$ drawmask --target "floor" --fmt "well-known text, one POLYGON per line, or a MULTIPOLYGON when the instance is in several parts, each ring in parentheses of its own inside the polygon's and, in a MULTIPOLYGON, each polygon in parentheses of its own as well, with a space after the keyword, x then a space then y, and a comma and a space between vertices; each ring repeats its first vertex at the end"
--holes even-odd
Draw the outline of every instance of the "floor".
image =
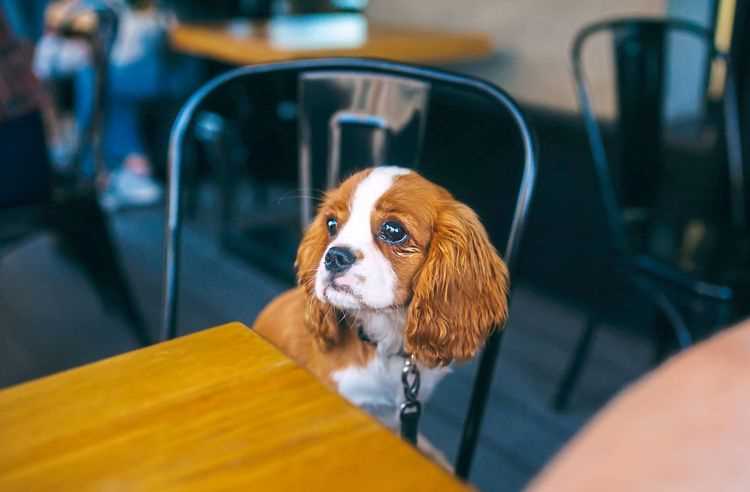
MULTIPOLYGON (((569 411, 563 414, 554 413, 548 404, 582 327, 583 315, 574 305, 519 280, 514 295, 510 319, 470 480, 484 491, 519 491, 602 404, 628 383, 650 368, 651 348, 648 339, 612 325, 600 329, 591 360, 574 395, 569 411)), ((125 324, 104 310, 85 278, 56 251, 54 237, 39 235, 0 261, 0 388, 133 349, 138 345, 125 324)), ((190 223, 184 236, 183 300, 179 324, 184 332, 191 332, 235 319, 250 324, 263 305, 286 286, 252 268, 246 263, 219 250, 211 225, 190 223)), ((113 222, 120 252, 139 303, 155 335, 158 325, 160 302, 163 216, 160 209, 119 212, 113 222)), ((449 456, 454 457, 475 365, 460 366, 443 382, 426 408, 421 428, 431 441, 449 456)))

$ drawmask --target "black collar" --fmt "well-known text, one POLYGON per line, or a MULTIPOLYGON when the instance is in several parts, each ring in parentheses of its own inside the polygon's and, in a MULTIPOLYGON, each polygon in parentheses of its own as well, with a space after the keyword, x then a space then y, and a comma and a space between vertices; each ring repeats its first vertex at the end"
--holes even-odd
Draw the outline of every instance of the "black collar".
MULTIPOLYGON (((357 334, 359 339, 365 343, 369 344, 377 348, 377 342, 368 337, 362 325, 357 325, 357 334)), ((405 351, 403 347, 397 353, 393 355, 403 358, 407 358, 410 356, 405 351)))
POLYGON ((368 337, 362 325, 357 326, 357 334, 360 340, 368 344, 372 345, 377 346, 377 342, 368 337))

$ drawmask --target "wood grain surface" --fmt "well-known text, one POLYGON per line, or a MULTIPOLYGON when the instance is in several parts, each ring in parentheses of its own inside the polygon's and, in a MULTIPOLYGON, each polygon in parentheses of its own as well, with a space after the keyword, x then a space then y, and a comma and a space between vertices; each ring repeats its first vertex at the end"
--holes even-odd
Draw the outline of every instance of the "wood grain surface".
POLYGON ((302 58, 331 57, 339 56, 352 57, 371 57, 403 62, 428 63, 453 62, 484 57, 492 52, 492 44, 488 35, 481 33, 468 33, 446 32, 409 28, 388 27, 375 25, 369 25, 367 40, 360 46, 343 48, 288 50, 274 46, 262 29, 253 29, 247 34, 237 34, 228 28, 226 24, 202 25, 180 24, 170 31, 171 46, 177 51, 207 58, 229 64, 239 65, 283 61, 302 58))
POLYGON ((0 491, 135 490, 307 490, 463 490, 467 488, 367 415, 340 398, 243 325, 236 323, 205 331, 0 391, 0 491))

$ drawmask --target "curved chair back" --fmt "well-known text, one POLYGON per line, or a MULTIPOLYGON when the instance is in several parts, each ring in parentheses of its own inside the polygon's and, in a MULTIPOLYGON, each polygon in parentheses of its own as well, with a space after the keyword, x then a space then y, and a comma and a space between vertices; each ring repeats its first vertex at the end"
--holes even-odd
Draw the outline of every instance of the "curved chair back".
POLYGON ((581 30, 574 40, 571 51, 571 57, 579 105, 583 116, 610 228, 618 252, 624 253, 628 250, 622 211, 625 206, 646 207, 653 205, 653 199, 663 166, 662 144, 665 95, 665 61, 669 34, 678 32, 702 42, 707 50, 709 66, 715 61, 724 64, 726 84, 723 99, 724 132, 729 170, 732 223, 741 228, 747 223, 737 100, 733 70, 728 55, 716 50, 711 33, 699 25, 682 20, 628 19, 604 21, 592 24, 581 30), (587 42, 595 35, 608 32, 613 35, 615 56, 618 121, 618 133, 623 143, 619 157, 618 182, 614 179, 612 166, 608 160, 601 128, 595 115, 586 78, 582 56, 587 42))
MULTIPOLYGON (((481 100, 481 108, 502 114, 512 127, 521 154, 516 163, 506 156, 494 168, 503 170, 514 167, 519 178, 511 196, 501 201, 497 183, 472 184, 467 187, 496 186, 490 200, 496 203, 512 203, 508 221, 502 236, 506 239, 505 248, 500 247, 512 277, 516 270, 522 235, 535 182, 537 159, 534 137, 526 120, 516 104, 506 93, 489 83, 473 78, 436 70, 376 60, 342 59, 305 60, 244 67, 229 71, 207 83, 192 96, 183 107, 173 126, 169 144, 169 189, 166 227, 162 340, 176 336, 180 253, 180 237, 182 225, 181 194, 183 147, 195 114, 205 100, 230 83, 260 81, 276 75, 296 77, 300 94, 298 116, 299 130, 299 179, 301 188, 311 191, 321 179, 312 166, 325 161, 325 182, 335 184, 342 172, 375 163, 417 165, 422 151, 422 141, 430 137, 425 131, 426 106, 434 99, 434 91, 447 89, 481 100), (368 143, 365 157, 343 159, 347 140, 358 132, 360 142, 368 143)), ((468 475, 493 374, 502 332, 497 330, 487 344, 481 356, 458 454, 456 472, 464 478, 468 475)), ((505 205, 490 206, 483 213, 481 206, 477 211, 486 225, 494 219, 489 213, 501 215, 497 209, 505 205)), ((304 224, 312 215, 312 204, 308 200, 301 217, 304 224)), ((439 122, 435 126, 436 136, 445 125, 439 122)), ((504 139, 505 135, 493 135, 495 141, 504 139)), ((463 158, 473 159, 468 148, 463 158)), ((442 140, 443 148, 454 143, 442 140)), ((462 199, 467 195, 457 192, 457 196, 462 199)))
POLYGON ((93 177, 104 169, 102 150, 102 136, 107 108, 105 103, 109 72, 109 63, 110 53, 115 41, 119 26, 118 15, 109 4, 100 0, 89 0, 72 9, 56 28, 62 36, 82 40, 88 44, 91 50, 94 73, 94 90, 92 94, 83 94, 76 97, 92 97, 92 113, 84 123, 78 136, 77 148, 72 158, 75 176, 82 182, 93 181, 93 177), (83 16, 92 16, 95 20, 92 26, 82 30, 78 27, 78 20, 83 16), (95 174, 91 175, 83 169, 89 156, 93 161, 95 174))
POLYGON ((299 82, 299 126, 300 134, 299 157, 300 189, 302 196, 302 223, 305 227, 311 222, 313 215, 312 193, 314 189, 333 188, 342 176, 354 169, 393 162, 405 167, 415 167, 419 160, 425 123, 429 87, 428 83, 404 77, 371 73, 318 71, 301 74, 299 82), (314 173, 322 170, 326 172, 325 181, 314 173))

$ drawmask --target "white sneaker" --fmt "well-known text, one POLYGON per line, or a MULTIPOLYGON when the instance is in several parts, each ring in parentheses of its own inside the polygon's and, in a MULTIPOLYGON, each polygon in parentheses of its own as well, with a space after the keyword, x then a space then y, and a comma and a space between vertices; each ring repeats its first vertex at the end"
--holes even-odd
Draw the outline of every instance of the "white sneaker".
POLYGON ((127 169, 110 173, 109 184, 100 197, 101 206, 106 210, 111 212, 123 208, 148 206, 158 203, 161 199, 163 195, 163 191, 161 187, 154 179, 149 176, 137 174, 127 169))
POLYGON ((116 185, 118 194, 125 205, 140 206, 145 206, 154 204, 160 201, 164 192, 161 187, 154 179, 149 176, 134 173, 126 168, 117 174, 116 185))

